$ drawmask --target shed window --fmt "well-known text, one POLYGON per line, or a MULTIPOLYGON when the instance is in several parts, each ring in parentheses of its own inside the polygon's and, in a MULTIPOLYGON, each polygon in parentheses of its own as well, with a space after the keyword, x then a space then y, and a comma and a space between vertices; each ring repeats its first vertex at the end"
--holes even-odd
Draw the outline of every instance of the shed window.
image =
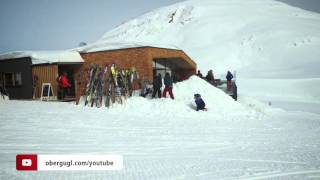
POLYGON ((4 87, 4 80, 3 77, 4 79, 3 73, 0 72, 0 87, 4 87))
POLYGON ((3 73, 4 84, 5 87, 17 87, 22 86, 22 77, 21 72, 18 72, 14 73, 3 73))
POLYGON ((18 73, 13 74, 15 75, 14 81, 15 79, 15 86, 21 86, 22 84, 22 77, 20 72, 18 73))

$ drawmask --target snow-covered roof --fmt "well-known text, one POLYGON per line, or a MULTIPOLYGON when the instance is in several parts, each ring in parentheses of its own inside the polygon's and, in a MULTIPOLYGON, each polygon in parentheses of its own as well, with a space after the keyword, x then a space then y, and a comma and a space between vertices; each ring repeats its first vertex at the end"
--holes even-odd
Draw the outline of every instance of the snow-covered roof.
POLYGON ((80 63, 84 62, 84 61, 80 55, 79 52, 75 51, 13 51, 15 52, 10 52, 2 54, 0 54, 0 61, 3 60, 13 59, 25 57, 30 57, 32 61, 32 64, 43 64, 50 63, 48 64, 55 63, 80 63))
POLYGON ((180 50, 178 47, 170 45, 153 44, 149 43, 131 42, 111 42, 113 43, 102 41, 97 41, 97 42, 84 46, 68 50, 60 51, 16 51, 0 54, 0 61, 3 60, 13 59, 26 57, 30 57, 32 61, 32 64, 43 64, 50 63, 48 64, 57 63, 80 63, 84 62, 79 52, 92 52, 112 50, 125 49, 129 48, 146 47, 153 47, 171 49, 180 50))
POLYGON ((103 41, 98 41, 94 43, 86 45, 87 46, 79 47, 72 50, 75 50, 81 52, 87 53, 88 52, 95 52, 102 51, 115 50, 132 48, 143 47, 153 47, 160 48, 171 49, 180 50, 177 46, 171 45, 160 44, 152 43, 132 42, 109 42, 105 41, 101 40, 103 41))

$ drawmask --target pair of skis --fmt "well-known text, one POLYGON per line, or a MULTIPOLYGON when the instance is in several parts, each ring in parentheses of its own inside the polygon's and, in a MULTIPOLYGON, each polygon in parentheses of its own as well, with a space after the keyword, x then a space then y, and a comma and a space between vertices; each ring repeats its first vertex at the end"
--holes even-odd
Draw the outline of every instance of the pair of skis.
POLYGON ((85 93, 85 106, 90 105, 92 108, 95 104, 96 107, 102 107, 104 103, 104 105, 109 108, 111 104, 116 102, 122 104, 123 104, 124 100, 130 96, 132 96, 133 86, 133 80, 138 77, 134 67, 130 70, 119 70, 115 64, 110 65, 112 66, 105 65, 105 67, 100 67, 96 64, 93 64, 88 72, 89 79, 86 86, 85 93))
POLYGON ((96 70, 97 72, 98 66, 95 64, 93 64, 89 71, 89 80, 86 87, 85 94, 85 106, 86 106, 91 102, 92 96, 94 89, 94 85, 96 74, 96 70))
POLYGON ((105 107, 109 107, 112 93, 112 82, 110 78, 111 73, 110 68, 107 64, 104 68, 102 68, 95 64, 93 64, 89 72, 89 79, 87 83, 85 94, 85 106, 89 106, 94 107, 94 106, 98 107, 102 107, 104 101, 105 107))
POLYGON ((123 89, 123 81, 121 75, 120 77, 120 73, 116 65, 114 64, 111 65, 111 70, 112 78, 114 85, 115 86, 113 91, 112 94, 116 102, 121 103, 119 104, 123 104, 123 98, 122 100, 123 91, 122 93, 123 89))
POLYGON ((111 101, 114 102, 112 98, 111 98, 113 94, 112 92, 113 92, 114 87, 112 79, 112 75, 111 68, 112 67, 106 66, 106 73, 104 79, 104 101, 105 107, 110 107, 111 103, 111 101))
POLYGON ((101 71, 98 76, 96 90, 96 94, 95 94, 96 96, 94 100, 96 101, 95 104, 96 102, 96 107, 102 107, 103 103, 101 102, 103 102, 103 98, 105 94, 105 90, 104 92, 105 86, 105 77, 107 76, 108 72, 108 65, 106 65, 101 71))

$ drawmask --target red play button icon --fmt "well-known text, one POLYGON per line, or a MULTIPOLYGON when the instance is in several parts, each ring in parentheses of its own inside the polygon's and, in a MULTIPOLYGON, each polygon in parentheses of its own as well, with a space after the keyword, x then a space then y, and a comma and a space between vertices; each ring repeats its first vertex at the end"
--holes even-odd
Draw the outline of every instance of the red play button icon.
POLYGON ((37 155, 35 154, 18 154, 16 157, 16 169, 20 171, 37 171, 37 155))

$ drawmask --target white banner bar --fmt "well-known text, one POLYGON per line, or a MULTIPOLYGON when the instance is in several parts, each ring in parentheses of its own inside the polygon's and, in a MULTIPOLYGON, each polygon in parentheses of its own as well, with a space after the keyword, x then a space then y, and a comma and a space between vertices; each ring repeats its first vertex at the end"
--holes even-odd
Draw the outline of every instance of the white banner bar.
POLYGON ((41 171, 57 171, 61 170, 66 171, 70 170, 75 171, 80 171, 85 170, 83 171, 92 170, 122 170, 123 168, 123 157, 119 155, 38 155, 38 170, 41 171))

